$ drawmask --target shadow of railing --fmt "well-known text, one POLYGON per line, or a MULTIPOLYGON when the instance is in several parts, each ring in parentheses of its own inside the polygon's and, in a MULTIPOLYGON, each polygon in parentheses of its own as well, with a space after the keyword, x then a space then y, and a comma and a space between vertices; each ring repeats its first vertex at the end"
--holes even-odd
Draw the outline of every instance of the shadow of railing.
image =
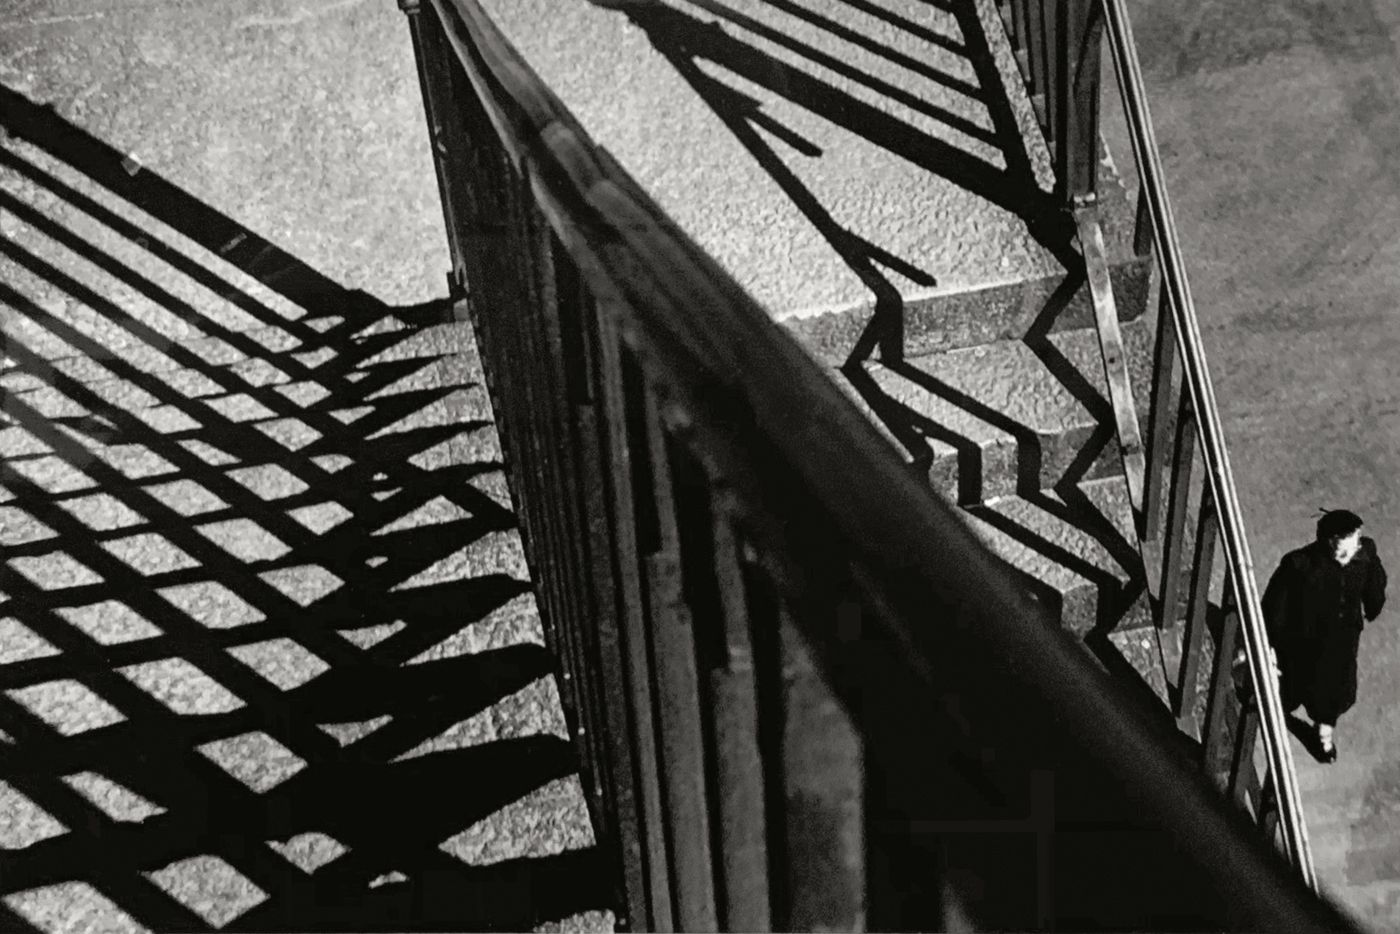
POLYGON ((127 918, 154 930, 520 930, 589 910, 608 910, 610 888, 596 851, 530 587, 472 341, 443 302, 396 308, 341 286, 42 107, 0 87, 5 138, 0 148, 0 206, 9 227, 0 242, 0 303, 5 357, 0 390, 0 929, 63 926, 80 910, 108 924, 127 918))
MULTIPOLYGON (((1108 444, 1101 431, 1086 438, 1083 452, 1049 491, 1042 481, 1042 440, 1035 429, 992 409, 905 359, 904 300, 892 274, 923 288, 938 285, 937 270, 924 269, 844 226, 795 169, 783 146, 808 159, 823 157, 821 147, 781 121, 774 108, 717 75, 733 76, 775 100, 795 105, 1015 215, 1068 272, 1025 335, 1026 346, 1083 407, 1106 425, 1113 421, 1107 399, 1052 342, 1048 334, 1083 283, 1083 262, 1075 247, 1073 225, 1037 174, 1025 127, 1019 122, 976 2, 930 4, 930 16, 918 22, 885 7, 851 0, 820 13, 786 0, 767 0, 740 10, 709 0, 638 4, 596 0, 602 6, 620 8, 706 104, 849 267, 870 294, 873 316, 841 369, 842 377, 908 454, 916 471, 925 472, 934 460, 933 440, 957 450, 959 502, 977 502, 988 469, 979 441, 892 398, 871 376, 868 363, 878 345, 881 365, 899 379, 1014 439, 1018 493, 1062 521, 1081 524, 1133 577, 1127 584, 1076 559, 1068 562, 1099 588, 1105 620, 1143 592, 1136 546, 1086 500, 1078 486, 1108 444), (852 15, 879 27, 861 32, 840 21, 852 15)), ((1048 555, 1053 545, 985 510, 983 517, 1025 545, 1048 555)))
MULTIPOLYGON (((935 441, 953 448, 956 453, 932 473, 943 484, 948 466, 956 470, 954 485, 946 491, 975 518, 1030 552, 1072 573, 1093 591, 1091 619, 1076 622, 1087 648, 1125 687, 1149 700, 1149 707, 1168 719, 1160 691, 1175 691, 1171 668, 1163 662, 1140 671, 1111 638, 1134 605, 1149 598, 1144 567, 1126 503, 1119 510, 1096 501, 1082 484, 1121 471, 1115 452, 1111 404, 1081 360, 1074 360, 1053 337, 1057 322, 1084 283, 1082 260, 1075 270, 1065 275, 1020 339, 1034 364, 1044 369, 1052 385, 1066 393, 1085 414, 1086 427, 1056 438, 1062 449, 1052 458, 1040 429, 959 388, 913 361, 883 355, 880 361, 852 358, 839 370, 872 415, 902 447, 916 475, 929 475, 936 461, 935 441), (998 471, 1007 471, 1013 492, 1032 510, 1037 521, 1023 521, 983 502, 990 492, 989 482, 998 471), (960 416, 939 421, 893 394, 872 375, 878 368, 914 389, 917 394, 960 416), (1035 527, 1048 519, 1081 533, 1103 556, 1094 560, 1035 527), (1010 464, 986 463, 988 429, 1009 439, 1010 464), (969 418, 981 426, 976 433, 955 427, 969 418)), ((1059 619, 1063 595, 1029 573, 1019 574, 1028 592, 1059 619)))
POLYGON ((833 18, 784 0, 768 0, 744 13, 712 0, 688 0, 670 5, 591 0, 601 6, 620 8, 732 133, 869 291, 873 317, 851 358, 864 360, 878 343, 886 360, 902 357, 904 301, 893 274, 922 289, 938 286, 941 274, 895 254, 888 246, 846 228, 775 143, 782 143, 807 160, 824 156, 821 147, 784 123, 771 107, 718 75, 730 76, 815 116, 1020 218, 1036 241, 1069 269, 1075 261, 1073 228, 1037 175, 1034 161, 974 2, 929 4, 940 22, 915 22, 891 10, 859 0, 842 3, 842 15, 854 15, 880 27, 864 32, 833 18), (895 47, 907 42, 920 47, 926 56, 895 47), (822 37, 814 43, 802 38, 803 33, 822 37))
MULTIPOLYGON (((1135 578, 1128 587, 1088 567, 1090 580, 1102 585, 1107 615, 1142 591, 1136 546, 1085 500, 1078 486, 1109 441, 1097 431, 1085 440, 1084 453, 1047 492, 1042 481, 1042 441, 1036 430, 986 406, 905 359, 903 298, 892 274, 923 288, 938 285, 937 270, 924 269, 842 225, 781 151, 785 145, 806 159, 823 157, 822 148, 783 123, 772 107, 716 75, 732 76, 778 101, 795 105, 1015 215, 1067 271, 1062 287, 1051 294, 1023 340, 1035 356, 1086 409, 1106 425, 1112 422, 1108 401, 1048 337, 1059 316, 1083 285, 1083 262, 1074 245, 1073 223, 1038 177, 1026 131, 1017 116, 976 2, 930 4, 930 16, 918 22, 884 7, 853 0, 821 13, 786 0, 767 0, 740 10, 709 0, 638 4, 595 1, 621 10, 719 118, 870 292, 873 316, 840 373, 922 471, 934 461, 933 439, 957 449, 959 501, 977 502, 986 470, 978 442, 950 425, 938 423, 886 393, 869 374, 867 362, 878 346, 880 363, 894 375, 1014 439, 1018 492, 1063 521, 1080 522, 1135 578), (879 25, 859 32, 840 20, 851 15, 879 25), (921 57, 909 54, 916 46, 929 54, 921 57)), ((1003 529, 1027 546, 1049 549, 1030 529, 1003 529)))
POLYGON ((457 282, 467 292, 545 612, 564 663, 582 752, 599 782, 599 828, 620 845, 618 870, 631 922, 639 927, 966 929, 968 915, 987 929, 1059 926, 1196 929, 1344 926, 1297 882, 1130 701, 1013 584, 1004 567, 947 504, 909 474, 863 414, 776 322, 589 136, 476 0, 406 3, 457 282))

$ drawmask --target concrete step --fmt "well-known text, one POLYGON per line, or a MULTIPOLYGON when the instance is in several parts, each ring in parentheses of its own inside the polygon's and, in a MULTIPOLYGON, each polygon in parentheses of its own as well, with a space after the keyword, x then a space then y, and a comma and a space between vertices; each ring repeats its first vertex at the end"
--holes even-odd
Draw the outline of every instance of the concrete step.
MULTIPOLYGON (((902 344, 905 358, 1005 340, 1018 340, 1029 334, 1053 333, 1093 326, 1094 317, 1091 296, 1080 275, 1068 275, 1053 265, 1054 272, 1038 275, 1027 270, 1007 252, 1001 259, 1000 276, 991 270, 992 258, 980 287, 945 290, 901 290, 896 302, 902 324, 902 344)), ((1148 309, 1151 258, 1135 256, 1132 246, 1136 212, 1108 151, 1101 141, 1097 186, 1097 198, 1119 319, 1125 322, 1141 318, 1148 309)), ((815 315, 782 316, 782 323, 818 358, 834 366, 843 366, 873 325, 874 298, 815 315)), ((951 236, 947 231, 930 230, 933 239, 951 236)), ((957 244, 950 240, 947 249, 957 253, 957 244)))
POLYGON ((1023 577, 1032 595, 1048 607, 1066 629, 1081 638, 1094 632, 1126 632, 1152 625, 1150 611, 1142 586, 1142 562, 1136 548, 1126 485, 1122 478, 1115 476, 1068 485, 1061 492, 1049 491, 997 499, 965 510, 976 533, 1023 577))
MULTIPOLYGON (((1005 341, 944 353, 919 356, 898 364, 873 363, 841 371, 836 378, 890 441, 930 476, 937 489, 961 505, 977 504, 998 496, 1023 495, 1069 482, 1100 477, 1121 470, 1096 332, 1091 329, 1059 332, 1037 342, 1005 341)), ((1124 323, 1123 334, 1140 422, 1147 418, 1154 332, 1151 320, 1124 323)))
MULTIPOLYGON (((1037 330, 1053 333, 1093 326, 1093 307, 1087 286, 1082 284, 1072 289, 1063 275, 1054 275, 994 285, 984 288, 922 298, 905 298, 902 309, 904 353, 907 357, 971 347, 997 341, 1017 340, 1037 330)), ((808 350, 821 360, 837 367, 845 363, 872 325, 874 313, 867 305, 806 318, 787 318, 783 323, 808 350)), ((1146 309, 1149 277, 1149 260, 1132 258, 1112 265, 1112 278, 1119 319, 1124 322, 1139 319, 1146 309)))

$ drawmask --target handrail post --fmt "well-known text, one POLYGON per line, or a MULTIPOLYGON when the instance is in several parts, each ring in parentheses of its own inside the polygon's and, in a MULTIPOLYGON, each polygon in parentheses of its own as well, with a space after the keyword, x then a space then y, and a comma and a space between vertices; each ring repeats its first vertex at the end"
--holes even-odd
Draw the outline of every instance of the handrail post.
POLYGON ((1096 192, 1099 121, 1100 73, 1100 51, 1103 21, 1096 0, 1065 0, 1058 4, 1063 41, 1056 51, 1055 88, 1062 104, 1053 110, 1060 125, 1055 131, 1057 178, 1062 198, 1071 206, 1093 198, 1096 192))

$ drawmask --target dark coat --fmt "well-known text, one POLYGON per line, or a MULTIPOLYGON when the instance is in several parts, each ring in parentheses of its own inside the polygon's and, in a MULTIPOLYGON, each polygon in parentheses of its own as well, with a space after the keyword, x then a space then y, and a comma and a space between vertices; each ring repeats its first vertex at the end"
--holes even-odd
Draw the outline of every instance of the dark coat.
POLYGON ((1333 560, 1328 544, 1316 542, 1285 555, 1261 599, 1269 636, 1278 657, 1285 711, 1303 705, 1316 723, 1333 723, 1355 704, 1357 689, 1357 658, 1360 634, 1366 621, 1374 620, 1385 604, 1387 576, 1372 539, 1362 537, 1360 551, 1345 567, 1333 560))

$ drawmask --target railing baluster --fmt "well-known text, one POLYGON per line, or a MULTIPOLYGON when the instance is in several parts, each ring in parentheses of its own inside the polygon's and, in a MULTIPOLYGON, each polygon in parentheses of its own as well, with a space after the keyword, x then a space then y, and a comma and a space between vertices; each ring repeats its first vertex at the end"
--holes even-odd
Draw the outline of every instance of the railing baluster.
POLYGON ((682 560, 671 471, 671 455, 655 397, 638 369, 632 390, 639 395, 632 423, 633 465, 645 462, 653 506, 651 534, 643 533, 643 567, 658 709, 663 785, 677 927, 684 931, 708 931, 717 929, 710 836, 700 692, 691 615, 682 595, 682 560))
MULTIPOLYGON (((535 552, 549 556, 541 564, 560 569, 550 576, 548 603, 542 615, 554 629, 554 641, 562 647, 565 667, 574 671, 587 671, 587 659, 579 645, 575 614, 579 608, 571 592, 571 565, 566 558, 569 540, 563 494, 566 484, 560 459, 563 446, 554 409, 560 398, 554 384, 563 365, 549 336, 548 318, 557 311, 558 301, 550 238, 540 221, 526 185, 513 185, 515 260, 519 272, 516 284, 521 298, 518 305, 513 304, 509 328, 517 355, 530 456, 529 485, 538 505, 530 532, 535 538, 535 552), (535 357, 533 365, 523 365, 529 353, 535 357)), ((581 744, 587 751, 593 742, 588 732, 592 727, 582 680, 573 677, 568 685, 560 685, 574 734, 582 733, 581 744)))
POLYGON ((1180 583, 1185 570, 1184 559, 1186 523, 1194 462, 1195 431, 1194 416, 1188 395, 1182 394, 1179 400, 1175 452, 1172 474, 1170 503, 1161 572, 1157 626, 1163 630, 1175 627, 1180 615, 1180 583))
POLYGON ((563 519, 569 607, 565 608, 580 667, 570 673, 580 697, 579 721, 587 730, 581 741, 585 758, 585 784, 591 781, 595 787, 586 790, 591 804, 600 796, 600 770, 606 757, 607 707, 595 675, 601 662, 597 634, 603 627, 603 612, 594 594, 592 550, 595 545, 588 517, 588 485, 596 480, 590 476, 584 453, 585 422, 591 422, 589 375, 590 364, 582 338, 583 317, 591 310, 576 267, 548 225, 541 220, 538 229, 545 242, 546 286, 541 304, 544 342, 553 361, 551 389, 555 444, 561 471, 558 507, 563 519))
POLYGON ((1031 0, 1011 0, 1012 18, 1013 26, 1012 45, 1023 80, 1028 84, 1030 83, 1030 73, 1028 65, 1028 50, 1030 39, 1028 28, 1028 6, 1031 0))
POLYGON ((1062 44, 1062 17, 1064 10, 1064 0, 1039 0, 1041 11, 1043 53, 1041 75, 1044 102, 1043 123, 1049 153, 1056 154, 1061 130, 1060 120, 1064 109, 1064 98, 1067 83, 1063 78, 1065 57, 1062 44))
POLYGON ((1141 528, 1145 461, 1138 416, 1118 314, 1111 283, 1111 276, 1097 204, 1091 199, 1075 202, 1073 213, 1095 316, 1095 327, 1110 405, 1112 409, 1122 467, 1135 527, 1141 528))
POLYGON ((1038 120, 1043 130, 1046 128, 1047 107, 1046 103, 1048 70, 1044 20, 1046 0, 1027 0, 1027 7, 1029 32, 1026 52, 1028 57, 1029 85, 1028 90, 1038 120))
MULTIPOLYGON (((517 484, 523 496, 521 534, 526 553, 537 555, 533 568, 564 567, 557 513, 550 493, 556 486, 554 445, 549 435, 550 392, 543 384, 553 363, 542 347, 537 325, 543 301, 539 288, 543 262, 542 247, 531 220, 532 203, 525 181, 508 173, 502 186, 507 206, 508 239, 494 246, 495 268, 491 271, 499 280, 500 297, 493 300, 506 314, 496 316, 503 324, 504 344, 509 347, 514 424, 523 430, 517 432, 525 464, 530 466, 517 484)), ((565 611, 565 574, 553 572, 535 585, 547 638, 563 648, 570 665, 577 666, 579 659, 565 611)), ((581 705, 577 682, 571 680, 561 693, 569 715, 577 719, 581 705)))
POLYGON ((723 844, 720 856, 723 884, 723 930, 765 932, 773 929, 769 876, 768 823, 765 804, 765 765, 761 752, 757 675, 745 574, 733 529, 722 508, 712 502, 714 562, 724 641, 723 665, 711 673, 715 726, 716 771, 719 777, 718 807, 720 836, 723 844))
POLYGON ((1144 541, 1156 543, 1161 523, 1163 484, 1169 450, 1176 456, 1171 444, 1171 429, 1177 408, 1170 401, 1181 396, 1173 396, 1176 347, 1173 321, 1167 290, 1159 290, 1160 295, 1154 351, 1154 364, 1146 447, 1147 467, 1144 486, 1143 510, 1144 514, 1144 541))
POLYGON ((561 334, 567 358, 577 357, 577 364, 568 368, 577 378, 571 393, 582 478, 580 493, 588 548, 597 667, 593 672, 574 672, 571 678, 589 677, 604 714, 606 754, 595 767, 600 843, 616 847, 620 863, 623 904, 640 908, 647 905, 647 863, 642 848, 645 831, 641 817, 645 810, 639 776, 651 765, 641 762, 632 738, 624 624, 625 609, 619 600, 621 583, 615 570, 619 547, 613 532, 609 479, 627 473, 614 471, 608 443, 606 392, 600 387, 605 378, 601 355, 601 313, 596 302, 579 281, 576 302, 561 307, 561 334))
POLYGON ((866 929, 863 753, 860 740, 849 717, 817 670, 810 651, 786 608, 780 608, 779 633, 783 691, 781 760, 784 783, 786 851, 802 859, 788 861, 788 914, 780 926, 783 930, 827 930, 860 931, 866 929))
MULTIPOLYGON (((628 405, 621 339, 611 310, 599 306, 599 378, 609 463, 613 466, 609 476, 613 514, 614 570, 618 584, 618 610, 627 674, 627 687, 641 809, 642 837, 640 851, 646 867, 648 887, 645 918, 633 918, 633 926, 660 932, 677 930, 673 907, 657 741, 657 710, 644 605, 632 449, 628 435, 628 405)), ((649 489, 640 494, 649 497, 649 489)))
POLYGON ((455 101, 445 93, 451 86, 449 75, 453 63, 451 53, 443 39, 442 24, 430 3, 425 10, 419 0, 399 0, 399 7, 408 17, 434 166, 445 224, 455 283, 460 286, 464 281, 463 258, 466 254, 457 238, 464 225, 458 221, 459 181, 449 167, 448 159, 462 152, 455 101))
POLYGON ((1203 769, 1222 791, 1226 791, 1230 785, 1234 745, 1234 735, 1241 713, 1236 684, 1235 655, 1240 644, 1238 611, 1234 604, 1233 589, 1227 576, 1225 593, 1222 599, 1222 612, 1220 634, 1215 647, 1210 695, 1203 734, 1202 761, 1203 769))
POLYGON ((1195 556, 1193 563, 1188 612, 1183 639, 1181 664, 1179 668, 1177 721, 1180 728, 1198 740, 1200 724, 1197 710, 1198 682, 1203 652, 1209 643, 1205 640, 1214 557, 1218 526, 1209 487, 1203 489, 1197 526, 1195 556))
POLYGON ((1058 3, 1063 50, 1058 66, 1059 103, 1055 115, 1057 145, 1054 150, 1059 169, 1057 179, 1063 200, 1072 203, 1095 196, 1099 158, 1100 55, 1102 23, 1095 0, 1062 0, 1058 3))
POLYGON ((1259 772, 1254 760, 1255 748, 1259 725, 1257 709, 1257 698, 1251 697, 1242 707, 1235 740, 1235 751, 1232 767, 1230 785, 1231 796, 1242 806, 1249 804, 1257 821, 1260 816, 1258 809, 1260 786, 1259 772))

